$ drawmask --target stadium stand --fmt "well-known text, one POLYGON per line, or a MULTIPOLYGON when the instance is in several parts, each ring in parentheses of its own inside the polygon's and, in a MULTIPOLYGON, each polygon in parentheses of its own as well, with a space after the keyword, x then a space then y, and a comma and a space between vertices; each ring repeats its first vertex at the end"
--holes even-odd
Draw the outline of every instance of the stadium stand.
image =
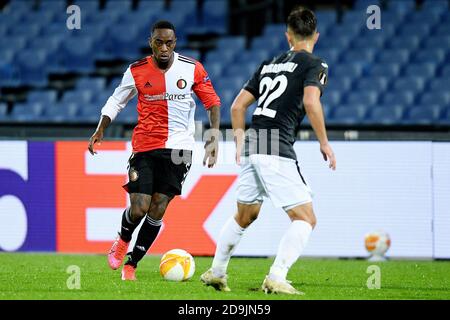
MULTIPOLYGON (((230 123, 229 108, 235 95, 263 60, 288 49, 284 36, 285 24, 266 24, 259 36, 249 39, 242 35, 230 35, 228 25, 230 7, 228 1, 210 0, 137 1, 125 0, 92 1, 78 0, 68 2, 40 0, 31 1, 9 0, 0 11, 0 120, 4 122, 55 122, 92 123, 98 121, 98 112, 114 89, 127 65, 148 53, 147 39, 150 25, 158 19, 170 19, 177 27, 178 51, 204 63, 223 102, 223 123, 230 123), (200 50, 189 45, 189 34, 212 34, 216 37, 215 47, 210 50, 200 50), (81 29, 68 30, 66 8, 71 2, 79 6, 83 17, 81 29), (4 94, 19 87, 26 95, 19 98, 4 94), (67 80, 62 87, 54 86, 56 76, 67 80)), ((340 15, 337 10, 317 10, 320 38, 315 54, 324 58, 330 66, 329 84, 323 100, 328 122, 333 125, 448 125, 450 112, 450 17, 449 0, 389 0, 383 1, 355 0, 353 6, 340 15), (366 26, 367 15, 364 9, 374 3, 384 4, 381 30, 368 30, 366 26)), ((119 119, 120 123, 131 124, 136 120, 135 107, 131 104, 119 119)), ((207 123, 207 116, 201 105, 197 108, 196 119, 207 123)))

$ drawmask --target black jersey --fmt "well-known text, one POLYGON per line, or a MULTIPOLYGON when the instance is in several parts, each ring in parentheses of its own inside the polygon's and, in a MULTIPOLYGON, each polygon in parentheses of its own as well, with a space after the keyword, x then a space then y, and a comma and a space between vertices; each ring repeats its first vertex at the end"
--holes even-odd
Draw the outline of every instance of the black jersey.
POLYGON ((253 115, 250 129, 246 132, 245 155, 257 153, 262 154, 271 154, 296 160, 296 155, 293 148, 296 134, 305 115, 303 103, 303 88, 307 86, 315 86, 319 88, 322 94, 327 81, 328 73, 328 66, 323 60, 306 51, 288 51, 268 61, 264 61, 249 81, 244 85, 244 89, 250 92, 257 101, 257 107, 253 115))

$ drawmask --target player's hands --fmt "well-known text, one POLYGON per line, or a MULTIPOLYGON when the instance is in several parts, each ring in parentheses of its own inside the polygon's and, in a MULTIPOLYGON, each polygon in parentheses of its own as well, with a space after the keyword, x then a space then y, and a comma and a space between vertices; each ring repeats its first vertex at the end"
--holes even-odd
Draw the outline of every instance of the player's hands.
POLYGON ((330 145, 328 143, 326 144, 320 145, 320 150, 322 154, 325 161, 329 160, 329 168, 332 168, 330 169, 335 170, 336 168, 336 159, 333 151, 330 145))
POLYGON ((203 165, 205 166, 208 159, 208 168, 212 168, 215 164, 217 160, 218 150, 218 139, 214 136, 212 136, 205 144, 204 148, 205 150, 205 155, 203 161, 203 165))
POLYGON ((97 142, 100 146, 103 139, 103 131, 101 130, 97 130, 92 136, 89 141, 88 150, 93 155, 98 153, 94 150, 94 146, 97 142))

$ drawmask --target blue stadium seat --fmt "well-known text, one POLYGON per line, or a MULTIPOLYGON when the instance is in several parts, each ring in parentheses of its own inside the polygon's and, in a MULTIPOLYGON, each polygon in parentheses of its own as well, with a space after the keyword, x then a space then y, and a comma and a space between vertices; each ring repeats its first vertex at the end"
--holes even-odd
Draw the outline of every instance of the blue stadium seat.
POLYGON ((392 125, 400 123, 403 117, 405 110, 403 106, 399 105, 390 105, 386 106, 375 107, 369 110, 368 117, 365 123, 371 124, 392 125))
POLYGON ((72 91, 68 91, 64 94, 62 99, 61 102, 63 104, 69 104, 73 103, 78 105, 81 106, 89 104, 91 101, 93 96, 93 92, 90 90, 74 90, 72 91))
MULTIPOLYGON (((74 4, 79 6, 82 12, 91 12, 89 13, 95 12, 99 10, 99 1, 95 0, 75 0, 74 3, 74 4)), ((153 2, 157 0, 152 1, 153 2)))
POLYGON ((115 77, 108 83, 106 91, 110 92, 111 93, 118 87, 122 80, 122 77, 115 77))
POLYGON ((247 80, 244 76, 237 76, 235 77, 224 77, 215 83, 215 87, 219 93, 225 91, 229 90, 234 92, 234 94, 237 94, 244 85, 247 80))
POLYGON ((333 68, 330 68, 329 72, 330 76, 330 78, 332 77, 336 79, 343 77, 357 78, 361 76, 363 71, 363 65, 359 63, 349 63, 345 64, 341 63, 333 68))
POLYGON ((255 51, 258 50, 271 50, 271 52, 279 51, 280 47, 281 49, 283 39, 279 36, 260 36, 262 37, 257 37, 252 40, 251 45, 251 49, 255 51))
POLYGON ((226 31, 227 24, 228 6, 228 1, 214 0, 205 0, 203 4, 202 10, 202 14, 203 24, 206 26, 212 26, 214 29, 214 25, 221 27, 225 27, 225 29, 217 28, 216 27, 216 31, 226 31))
POLYGON ((204 64, 204 67, 214 84, 215 84, 215 81, 220 81, 219 77, 220 78, 222 74, 222 71, 224 68, 223 64, 218 62, 211 62, 213 63, 208 63, 204 64))
POLYGON ((448 23, 444 23, 436 26, 433 33, 432 32, 433 36, 448 36, 450 33, 450 26, 448 23))
POLYGON ((160 12, 164 10, 165 6, 165 0, 154 0, 150 1, 139 1, 138 6, 138 10, 142 10, 154 12, 160 12))
POLYGON ((33 1, 13 0, 11 1, 9 1, 9 2, 4 9, 6 13, 7 12, 28 12, 32 10, 34 5, 33 1))
POLYGON ((321 98, 321 102, 326 105, 333 106, 335 106, 339 104, 341 100, 342 93, 341 91, 333 90, 326 89, 322 97, 321 98))
POLYGON ((408 124, 421 125, 429 125, 438 122, 441 118, 442 108, 438 105, 431 105, 427 104, 423 105, 415 106, 409 109, 406 113, 403 123, 408 124))
POLYGON ((15 104, 12 109, 11 118, 16 119, 29 119, 31 120, 39 118, 43 114, 45 106, 41 103, 35 102, 31 103, 23 103, 15 104))
MULTIPOLYGON (((337 31, 334 32, 336 33, 329 33, 325 35, 318 41, 317 46, 318 49, 335 49, 346 50, 349 46, 349 45, 353 38, 353 36, 345 33, 340 33, 337 31)), ((337 30, 334 28, 330 29, 332 30, 337 30)))
POLYGON ((232 77, 241 76, 248 79, 252 76, 259 66, 260 63, 256 62, 249 62, 243 65, 239 65, 235 64, 228 67, 224 70, 224 74, 228 77, 232 77))
POLYGON ((195 0, 174 0, 170 1, 170 9, 173 10, 181 10, 181 9, 187 14, 193 13, 193 12, 197 10, 197 1, 195 0))
POLYGON ((231 36, 227 37, 221 37, 217 42, 217 49, 219 49, 232 48, 237 51, 246 49, 245 48, 245 37, 243 36, 231 36))
POLYGON ((53 90, 36 91, 36 90, 28 93, 27 97, 27 101, 29 104, 34 103, 39 103, 45 106, 50 105, 56 103, 57 97, 57 92, 53 90))
POLYGON ((16 52, 22 51, 21 50, 25 47, 27 43, 27 39, 23 38, 6 37, 0 39, 0 48, 7 48, 16 52))
POLYGON ((63 66, 73 71, 87 72, 94 67, 94 63, 93 58, 94 58, 93 39, 86 37, 72 37, 65 40, 62 45, 62 51, 63 55, 62 58, 63 66))
POLYGON ((405 106, 405 107, 413 104, 415 99, 415 92, 411 90, 393 90, 382 95, 382 103, 385 105, 398 105, 405 106))
POLYGON ((0 65, 8 64, 12 63, 15 53, 16 52, 12 49, 6 48, 2 48, 0 51, 0 65))
POLYGON ((318 10, 315 12, 316 16, 319 33, 325 34, 328 29, 330 26, 334 26, 337 22, 337 15, 336 10, 318 10))
POLYGON ((380 6, 380 0, 356 0, 354 4, 354 9, 365 9, 371 5, 376 5, 380 6))
MULTIPOLYGON (((376 48, 383 47, 385 41, 385 37, 383 36, 365 36, 363 37, 359 37, 355 39, 351 42, 351 46, 353 49, 366 50, 370 48, 376 48)), ((381 35, 383 33, 376 33, 381 35)), ((375 50, 373 49, 372 50, 375 52, 375 50)))
POLYGON ((432 36, 424 40, 424 47, 426 50, 430 50, 438 48, 445 50, 450 51, 450 34, 445 34, 447 35, 438 35, 432 36))
POLYGON ((62 103, 58 104, 55 104, 45 108, 43 116, 46 121, 60 123, 65 122, 71 122, 76 119, 80 111, 80 105, 73 103, 62 103))
POLYGON ((191 49, 180 49, 182 50, 178 51, 179 54, 195 60, 199 61, 201 57, 201 55, 200 51, 191 49))
POLYGON ((37 51, 25 51, 18 53, 17 58, 17 64, 19 68, 20 78, 22 83, 39 87, 46 85, 47 81, 47 72, 46 68, 47 64, 47 58, 46 51, 42 50, 37 51))
POLYGON ((106 79, 101 77, 92 78, 90 77, 83 77, 77 81, 76 88, 78 90, 90 90, 94 92, 104 91, 106 84, 106 79))
MULTIPOLYGON (((428 29, 432 26, 439 24, 442 17, 442 11, 424 10, 420 10, 422 11, 417 11, 410 13, 406 18, 406 22, 407 20, 409 24, 414 24, 425 25, 429 28, 428 29)), ((425 35, 429 34, 425 32, 425 30, 422 30, 418 32, 424 32, 426 33, 419 33, 418 35, 425 35)))
POLYGON ((408 30, 410 31, 404 31, 408 33, 404 34, 400 37, 391 38, 387 43, 387 48, 392 49, 400 49, 413 50, 417 49, 420 43, 420 37, 414 34, 412 30, 408 30))
POLYGON ((413 35, 421 39, 429 35, 430 33, 431 28, 429 24, 409 24, 409 23, 400 27, 398 31, 398 35, 402 37, 404 36, 408 36, 413 35))
POLYGON ((371 106, 376 104, 378 100, 378 94, 380 94, 376 91, 370 90, 372 91, 366 90, 368 91, 356 91, 348 93, 346 99, 345 99, 347 104, 360 104, 369 105, 371 106))
POLYGON ((49 12, 57 14, 62 14, 66 13, 67 5, 64 1, 45 0, 41 0, 38 8, 39 12, 49 12))
POLYGON ((413 57, 412 62, 415 63, 435 63, 439 64, 443 62, 445 58, 446 53, 444 49, 431 48, 425 51, 420 51, 416 53, 413 57))
POLYGON ((350 89, 353 81, 353 77, 347 76, 342 76, 334 75, 334 71, 331 76, 329 78, 328 83, 326 88, 326 92, 331 91, 336 91, 341 92, 341 94, 350 89))
POLYGON ((429 83, 428 82, 428 87, 430 91, 435 92, 440 91, 445 92, 443 91, 448 91, 449 87, 450 80, 450 76, 448 77, 443 77, 431 79, 429 83))
POLYGON ((445 106, 450 105, 450 92, 446 91, 437 91, 433 92, 429 92, 422 95, 420 99, 420 103, 426 105, 426 104, 433 105, 445 106))
POLYGON ((314 55, 324 60, 331 68, 335 66, 339 58, 341 51, 337 49, 316 49, 318 50, 314 50, 314 55))
POLYGON ((388 78, 386 77, 378 76, 376 77, 364 77, 357 81, 356 84, 356 89, 359 90, 363 91, 368 90, 376 91, 380 93, 381 93, 386 90, 388 83, 388 78))
POLYGON ((376 61, 383 64, 387 63, 391 63, 402 64, 407 63, 409 60, 410 55, 410 51, 406 49, 386 49, 384 50, 380 50, 377 56, 376 61))
POLYGON ((88 104, 90 105, 85 105, 80 107, 80 109, 79 113, 77 117, 77 120, 88 123, 96 123, 100 120, 101 109, 104 105, 100 106, 93 104, 88 104))
POLYGON ((375 57, 375 51, 372 49, 358 49, 356 50, 350 50, 341 56, 341 61, 344 63, 372 63, 375 57))
POLYGON ((270 51, 266 50, 246 50, 248 51, 244 51, 236 56, 236 61, 239 63, 256 62, 254 61, 261 63, 266 60, 272 58, 271 54, 270 56, 270 51))
POLYGON ((402 77, 393 80, 393 86, 394 90, 411 90, 414 92, 418 92, 423 90, 425 82, 425 79, 423 78, 419 75, 410 75, 412 76, 402 77))
POLYGON ((441 69, 439 71, 439 76, 442 77, 447 78, 445 77, 450 77, 450 65, 446 65, 441 69))
POLYGON ((109 98, 113 93, 113 90, 102 90, 104 91, 95 92, 93 95, 92 100, 92 104, 94 104, 97 106, 103 107, 109 98))
POLYGON ((434 76, 436 72, 436 64, 430 63, 421 63, 419 64, 412 64, 405 67, 404 71, 404 75, 407 76, 419 76, 427 78, 430 78, 434 76))
POLYGON ((283 35, 286 30, 286 25, 282 23, 278 24, 267 24, 264 28, 263 35, 271 36, 276 35, 283 35))
POLYGON ((447 11, 448 13, 449 8, 449 4, 448 0, 425 0, 423 4, 422 5, 422 10, 427 11, 438 12, 442 12, 442 13, 447 11))
POLYGON ((389 1, 388 4, 388 10, 391 11, 395 11, 396 13, 405 14, 410 12, 414 10, 416 6, 415 0, 403 0, 399 1, 389 1))
MULTIPOLYGON (((55 12, 49 11, 45 11, 35 12, 33 11, 28 13, 21 18, 21 23, 25 25, 38 23, 42 26, 46 25, 52 22, 56 14, 55 12)), ((67 15, 65 15, 66 10, 64 9, 58 14, 64 15, 67 20, 67 15)))
POLYGON ((363 104, 353 104, 351 105, 342 105, 336 108, 332 114, 330 115, 330 119, 332 123, 337 124, 337 123, 342 124, 346 124, 350 125, 361 124, 365 118, 367 113, 368 107, 363 104))
POLYGON ((138 119, 138 115, 136 105, 136 101, 138 100, 132 99, 128 104, 119 114, 115 120, 119 123, 136 124, 138 119))
POLYGON ((343 22, 329 27, 328 31, 324 35, 325 39, 336 37, 348 37, 349 39, 353 39, 357 37, 361 34, 363 30, 367 30, 366 26, 366 22, 364 19, 364 24, 358 26, 355 22, 351 23, 347 23, 343 22))
POLYGON ((104 9, 108 11, 119 11, 126 12, 131 11, 131 9, 132 1, 128 0, 108 0, 106 3, 105 7, 104 9))
POLYGON ((399 64, 393 63, 386 63, 380 64, 382 63, 376 63, 378 64, 373 64, 368 71, 368 75, 378 77, 378 76, 382 76, 391 78, 396 77, 398 76, 400 72, 400 68, 399 64))
POLYGON ((239 53, 233 48, 229 48, 220 50, 214 50, 207 53, 205 60, 205 63, 214 63, 219 62, 217 63, 222 63, 225 65, 229 65, 234 59, 234 57, 239 53))
POLYGON ((31 39, 37 36, 41 30, 41 26, 38 21, 33 23, 27 24, 20 24, 16 25, 10 29, 9 34, 10 37, 22 37, 26 39, 31 39))
POLYGON ((87 14, 82 23, 103 23, 107 25, 108 27, 111 26, 116 25, 118 20, 123 14, 123 12, 118 10, 98 10, 100 11, 93 13, 95 14, 87 14))
POLYGON ((147 41, 144 39, 138 39, 140 31, 138 26, 132 24, 127 26, 121 25, 116 25, 110 27, 107 33, 108 36, 106 41, 107 43, 106 47, 111 55, 114 57, 127 59, 125 60, 136 58, 139 56, 139 46, 147 45, 147 41), (123 32, 124 28, 126 28, 127 32, 123 32))
POLYGON ((0 121, 5 120, 6 116, 7 116, 7 112, 8 108, 6 103, 0 103, 0 121))
POLYGON ((448 107, 444 109, 442 113, 441 118, 438 122, 439 124, 446 125, 450 125, 450 107, 448 107))

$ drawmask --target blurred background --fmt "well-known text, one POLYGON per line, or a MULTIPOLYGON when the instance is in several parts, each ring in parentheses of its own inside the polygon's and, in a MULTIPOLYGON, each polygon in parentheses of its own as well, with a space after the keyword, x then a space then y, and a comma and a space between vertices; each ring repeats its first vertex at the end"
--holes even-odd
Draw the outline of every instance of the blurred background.
MULTIPOLYGON (((224 127, 230 127, 230 106, 234 97, 262 60, 278 54, 288 49, 284 36, 286 15, 294 5, 301 4, 316 10, 320 35, 315 54, 325 59, 329 66, 329 85, 323 97, 324 110, 331 136, 338 139, 377 138, 414 139, 445 139, 449 137, 450 119, 450 21, 449 0, 331 0, 325 1, 224 0, 0 0, 0 136, 41 137, 88 137, 98 120, 100 110, 119 82, 128 64, 152 53, 147 42, 151 25, 159 19, 168 19, 177 27, 177 51, 203 62, 223 102, 222 119, 224 127), (369 16, 365 11, 372 3, 381 7, 381 29, 368 30, 366 23, 369 16), (81 28, 69 30, 66 25, 69 15, 65 9, 75 3, 81 10, 81 28)), ((136 97, 122 113, 107 133, 110 138, 128 138, 136 121, 136 97)), ((196 113, 196 120, 208 125, 206 112, 199 103, 196 113)), ((309 125, 306 118, 299 139, 312 139, 309 125)))

